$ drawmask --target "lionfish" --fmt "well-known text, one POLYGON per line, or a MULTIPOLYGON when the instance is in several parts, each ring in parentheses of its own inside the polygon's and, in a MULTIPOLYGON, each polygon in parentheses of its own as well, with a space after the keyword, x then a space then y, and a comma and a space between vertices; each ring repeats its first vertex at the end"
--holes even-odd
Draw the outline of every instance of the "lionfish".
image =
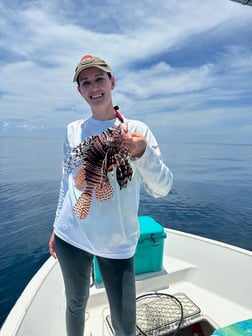
POLYGON ((110 199, 113 195, 113 188, 109 181, 108 173, 113 173, 114 168, 116 168, 116 179, 120 189, 126 188, 129 181, 131 180, 133 172, 129 162, 129 154, 128 150, 123 144, 122 139, 122 135, 125 130, 125 126, 122 124, 118 126, 109 128, 100 134, 91 136, 89 137, 71 150, 68 157, 64 162, 64 170, 67 174, 76 169, 77 171, 74 175, 75 186, 82 191, 73 208, 74 212, 80 219, 84 219, 87 215, 90 209, 93 193, 99 201, 104 201, 110 199))

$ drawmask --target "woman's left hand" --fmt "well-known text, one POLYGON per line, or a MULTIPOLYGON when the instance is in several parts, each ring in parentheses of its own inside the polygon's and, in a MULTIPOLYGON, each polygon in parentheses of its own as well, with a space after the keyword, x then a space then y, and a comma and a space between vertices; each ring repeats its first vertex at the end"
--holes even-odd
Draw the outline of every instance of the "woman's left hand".
POLYGON ((56 259, 57 258, 55 250, 54 242, 55 240, 55 236, 54 232, 52 232, 49 242, 49 251, 52 257, 56 259))
POLYGON ((145 138, 141 135, 137 133, 125 133, 123 136, 123 142, 124 146, 128 148, 130 156, 133 158, 138 158, 142 156, 146 148, 147 144, 147 142, 145 138))

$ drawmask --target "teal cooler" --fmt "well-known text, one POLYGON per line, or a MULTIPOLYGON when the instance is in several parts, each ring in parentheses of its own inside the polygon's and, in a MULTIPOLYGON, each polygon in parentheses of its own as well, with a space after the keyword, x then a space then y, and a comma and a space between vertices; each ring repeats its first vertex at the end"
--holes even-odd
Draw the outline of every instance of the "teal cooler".
MULTIPOLYGON (((162 268, 163 260, 163 256, 164 240, 166 237, 166 233, 163 227, 150 216, 139 216, 140 234, 136 250, 135 257, 135 274, 141 274, 143 273, 160 271, 162 268)), ((94 258, 94 277, 97 282, 102 282, 102 277, 99 268, 98 263, 96 258, 94 258)))
POLYGON ((164 240, 166 237, 166 233, 163 227, 150 216, 139 216, 140 233, 140 237, 137 246, 135 256, 135 274, 140 274, 142 273, 160 271, 162 268, 163 260, 163 256, 164 240))

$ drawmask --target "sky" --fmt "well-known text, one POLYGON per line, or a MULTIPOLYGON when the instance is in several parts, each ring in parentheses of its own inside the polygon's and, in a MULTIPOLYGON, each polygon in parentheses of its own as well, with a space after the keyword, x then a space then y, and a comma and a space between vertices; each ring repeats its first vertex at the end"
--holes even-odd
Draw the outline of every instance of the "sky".
POLYGON ((188 0, 184 1, 170 0, 129 0, 125 1, 111 0, 34 0, 29 1, 15 0, 1 0, 0 8, 0 136, 63 136, 67 124, 71 121, 91 116, 89 107, 77 91, 76 86, 72 81, 74 70, 81 57, 86 54, 96 55, 106 60, 112 68, 116 81, 116 86, 113 92, 113 103, 120 106, 120 111, 125 117, 144 121, 152 130, 160 142, 200 142, 252 144, 252 7, 239 4, 229 0, 188 0))

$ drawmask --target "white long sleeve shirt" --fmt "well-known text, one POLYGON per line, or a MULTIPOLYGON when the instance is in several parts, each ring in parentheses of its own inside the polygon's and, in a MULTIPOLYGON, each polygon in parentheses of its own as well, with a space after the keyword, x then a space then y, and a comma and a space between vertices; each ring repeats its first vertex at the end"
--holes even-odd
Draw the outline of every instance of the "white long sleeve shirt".
MULTIPOLYGON (((72 173, 68 175, 62 174, 61 185, 59 199, 54 226, 55 234, 62 239, 72 245, 95 255, 110 258, 120 259, 129 258, 134 255, 139 236, 138 212, 140 191, 140 186, 142 182, 147 192, 154 197, 159 197, 166 196, 171 188, 173 177, 172 173, 164 163, 156 140, 149 128, 143 122, 125 119, 124 122, 127 123, 129 133, 137 133, 143 135, 147 141, 147 146, 143 155, 138 159, 130 162, 133 172, 132 180, 128 182, 127 188, 121 190, 114 176, 109 172, 109 180, 114 190, 114 194, 109 200, 103 201, 98 200, 93 196, 90 209, 88 215, 81 221, 73 211, 74 205, 82 191, 76 188, 72 173)), ((121 122, 117 119, 102 121, 91 118, 78 120, 71 123, 67 126, 66 137, 64 145, 64 155, 66 158, 70 150, 91 135, 95 135, 104 131, 109 127, 114 127, 121 122)))

